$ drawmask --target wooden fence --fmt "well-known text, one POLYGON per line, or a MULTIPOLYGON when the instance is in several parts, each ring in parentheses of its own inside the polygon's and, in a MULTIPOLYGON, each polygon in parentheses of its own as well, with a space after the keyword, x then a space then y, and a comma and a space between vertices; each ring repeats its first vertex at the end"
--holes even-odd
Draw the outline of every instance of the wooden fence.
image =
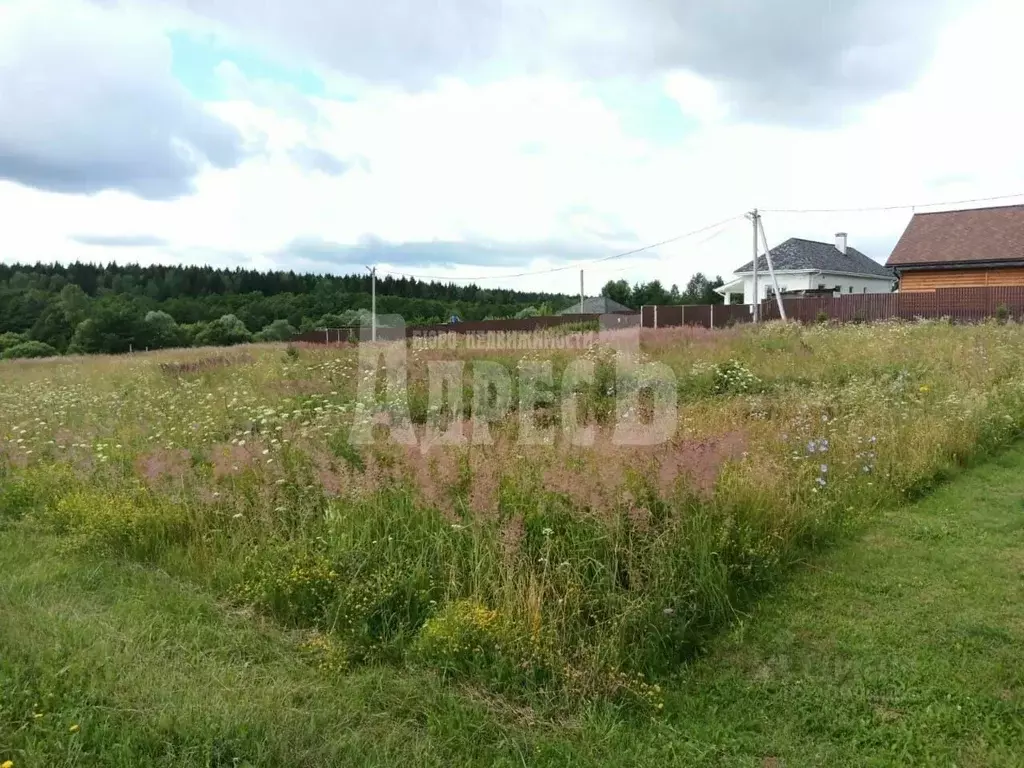
MULTIPOLYGON (((421 324, 404 326, 404 336, 408 338, 419 338, 450 333, 457 334, 481 334, 497 332, 535 332, 572 324, 601 324, 604 329, 636 327, 640 321, 640 315, 623 313, 613 315, 581 314, 549 316, 515 319, 503 319, 441 324, 421 324)), ((296 336, 293 341, 319 344, 354 343, 359 341, 361 329, 357 326, 342 328, 320 329, 302 333, 296 336)), ((402 330, 378 326, 377 334, 378 340, 392 340, 401 337, 402 330)), ((361 332, 368 333, 368 328, 361 332)))
MULTIPOLYGON (((977 322, 997 315, 1003 306, 1009 317, 1024 318, 1024 286, 947 288, 927 292, 915 292, 872 294, 852 294, 835 297, 793 298, 782 300, 788 319, 808 323, 824 320, 843 322, 865 322, 895 319, 948 318, 958 322, 977 322)), ((718 328, 752 320, 748 305, 647 305, 641 308, 642 327, 649 328, 696 325, 708 328, 718 328)), ((761 303, 761 317, 765 320, 778 320, 780 316, 776 301, 772 299, 761 303)))
POLYGON ((648 328, 679 327, 685 325, 693 325, 708 328, 720 328, 729 327, 737 323, 750 322, 752 318, 750 307, 746 305, 720 305, 646 305, 641 308, 642 327, 648 328))
MULTIPOLYGON (((960 322, 977 322, 996 315, 1003 306, 1010 317, 1024 317, 1024 286, 945 288, 929 292, 911 292, 876 294, 854 294, 838 297, 795 299, 783 299, 788 318, 808 323, 823 319, 845 322, 876 321, 893 319, 946 318, 960 322)), ((762 317, 769 320, 779 318, 778 306, 773 302, 765 302, 762 306, 762 317)))

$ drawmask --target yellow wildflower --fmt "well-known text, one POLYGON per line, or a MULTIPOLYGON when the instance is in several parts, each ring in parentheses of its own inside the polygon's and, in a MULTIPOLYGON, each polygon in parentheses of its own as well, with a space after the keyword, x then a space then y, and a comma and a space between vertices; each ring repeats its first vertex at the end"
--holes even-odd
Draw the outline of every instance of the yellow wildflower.
POLYGON ((0 764, 0 768, 14 768, 14 762, 11 760, 7 760, 0 764))
POLYGON ((71 733, 75 733, 79 732, 80 728, 81 727, 77 724, 72 724, 69 729, 70 734, 71 733))
POLYGON ((927 393, 930 389, 931 388, 927 385, 922 385, 920 388, 920 392, 925 393, 927 393))

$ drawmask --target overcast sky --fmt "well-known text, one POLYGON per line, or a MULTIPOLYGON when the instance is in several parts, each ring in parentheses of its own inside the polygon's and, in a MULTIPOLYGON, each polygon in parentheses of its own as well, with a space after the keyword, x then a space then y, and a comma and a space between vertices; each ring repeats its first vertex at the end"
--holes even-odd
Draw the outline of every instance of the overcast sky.
MULTIPOLYGON (((0 258, 6 261, 133 261, 347 272, 376 262, 382 271, 463 278, 572 267, 548 274, 480 281, 481 285, 578 291, 577 265, 683 234, 760 206, 770 243, 794 236, 827 241, 844 229, 851 245, 884 262, 912 211, 782 214, 770 209, 853 208, 945 201, 1024 192, 1024 101, 1018 97, 1024 5, 1017 0, 730 0, 435 0, 340 0, 0 0, 0 258)), ((610 278, 685 283, 695 270, 726 276, 750 258, 750 224, 740 219, 640 255, 585 265, 589 294, 610 278)))

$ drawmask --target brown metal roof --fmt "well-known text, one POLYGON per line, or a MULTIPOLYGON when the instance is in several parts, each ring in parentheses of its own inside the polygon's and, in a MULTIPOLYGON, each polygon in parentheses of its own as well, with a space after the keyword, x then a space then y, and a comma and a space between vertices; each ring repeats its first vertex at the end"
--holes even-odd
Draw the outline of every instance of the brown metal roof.
POLYGON ((931 264, 947 265, 1024 260, 1024 204, 976 209, 915 214, 885 265, 892 267, 931 264))

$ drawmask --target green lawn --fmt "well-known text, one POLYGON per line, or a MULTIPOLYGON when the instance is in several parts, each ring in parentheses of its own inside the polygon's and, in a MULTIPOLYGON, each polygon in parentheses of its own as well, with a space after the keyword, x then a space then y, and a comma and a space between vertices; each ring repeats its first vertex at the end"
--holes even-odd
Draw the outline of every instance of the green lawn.
POLYGON ((226 609, 209 596, 156 570, 75 555, 23 522, 0 528, 0 761, 13 760, 15 766, 118 766, 577 765, 904 765, 1024 765, 1024 448, 1018 447, 971 471, 916 505, 894 511, 798 572, 666 687, 665 711, 656 718, 623 715, 604 705, 569 713, 517 707, 477 690, 442 684, 434 675, 390 668, 330 676, 297 654, 295 639, 259 619, 226 609))

